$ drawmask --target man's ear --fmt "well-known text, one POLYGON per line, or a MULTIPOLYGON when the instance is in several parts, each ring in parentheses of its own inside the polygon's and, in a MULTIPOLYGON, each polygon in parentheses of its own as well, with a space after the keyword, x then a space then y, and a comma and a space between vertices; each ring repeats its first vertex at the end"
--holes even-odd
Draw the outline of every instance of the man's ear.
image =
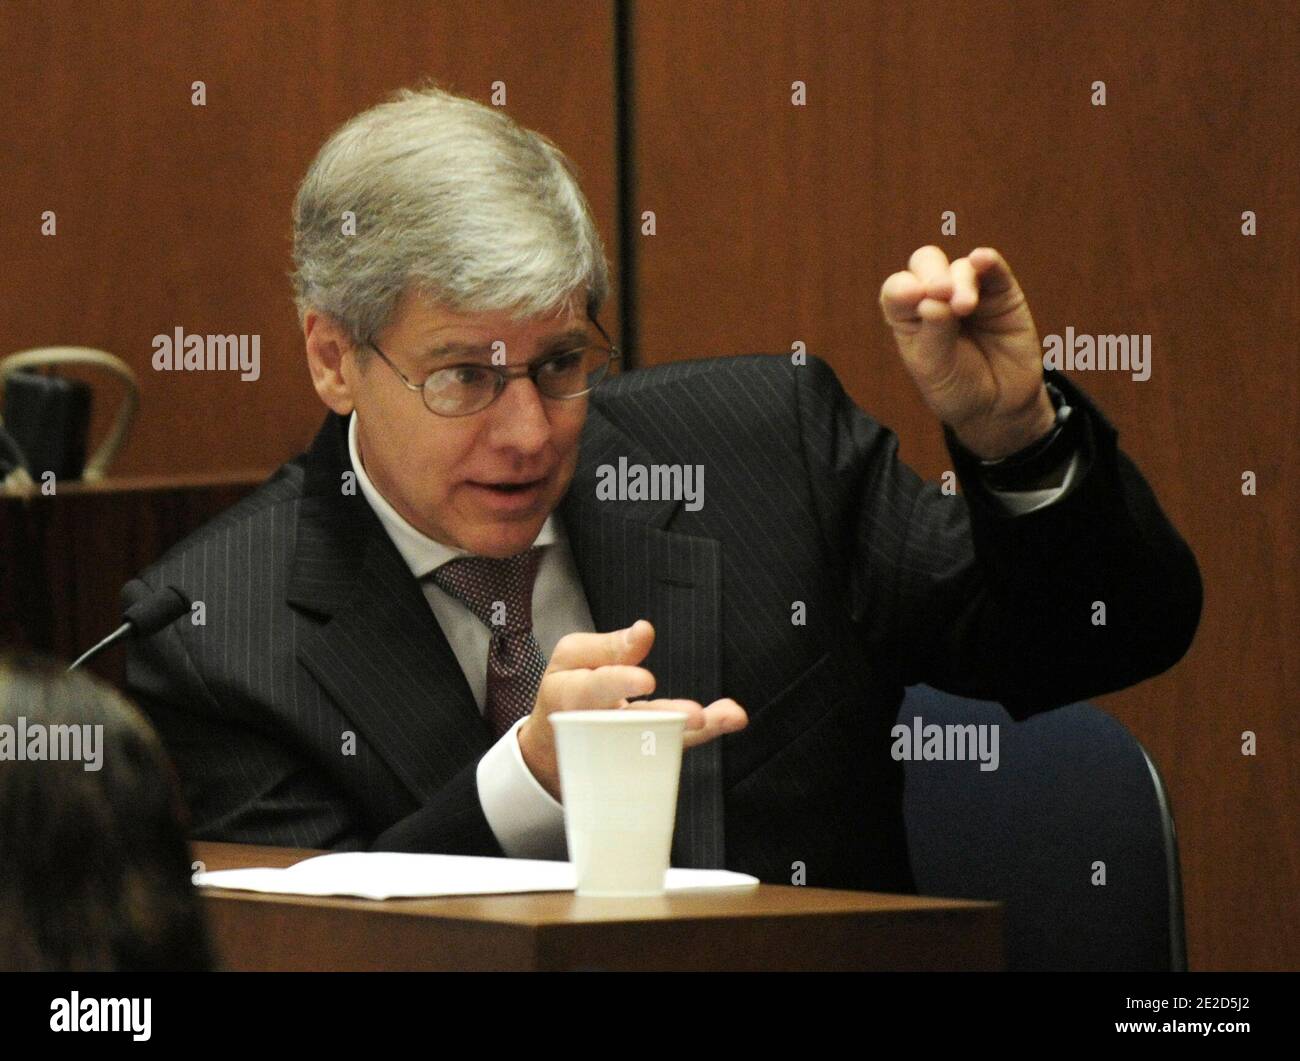
POLYGON ((356 365, 347 361, 354 345, 343 326, 329 315, 310 309, 305 315, 303 325, 307 357, 313 385, 324 404, 339 415, 349 415, 355 407, 354 387, 356 380, 356 365))

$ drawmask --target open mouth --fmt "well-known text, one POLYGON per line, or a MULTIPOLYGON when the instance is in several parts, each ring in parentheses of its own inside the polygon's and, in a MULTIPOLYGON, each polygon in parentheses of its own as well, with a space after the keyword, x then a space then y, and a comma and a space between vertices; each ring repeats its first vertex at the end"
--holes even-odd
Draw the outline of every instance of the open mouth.
POLYGON ((512 509, 521 506, 531 506, 539 499, 546 480, 542 478, 523 482, 502 482, 490 483, 474 482, 470 484, 480 497, 496 506, 506 506, 512 509))

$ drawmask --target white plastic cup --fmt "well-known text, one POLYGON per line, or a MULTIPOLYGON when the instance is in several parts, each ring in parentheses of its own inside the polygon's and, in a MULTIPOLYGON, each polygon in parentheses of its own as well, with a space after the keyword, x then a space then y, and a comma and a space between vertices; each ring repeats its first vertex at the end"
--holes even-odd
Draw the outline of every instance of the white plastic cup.
POLYGON ((578 896, 626 897, 663 895, 674 828, 686 716, 679 712, 625 709, 555 712, 548 716, 554 728, 569 855, 576 868, 578 896))

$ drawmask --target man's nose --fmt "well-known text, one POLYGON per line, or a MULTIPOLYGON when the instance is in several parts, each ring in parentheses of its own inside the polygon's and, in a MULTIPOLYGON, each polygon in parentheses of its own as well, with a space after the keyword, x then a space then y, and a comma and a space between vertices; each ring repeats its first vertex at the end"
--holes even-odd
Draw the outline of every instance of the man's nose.
POLYGON ((526 453, 535 453, 545 446, 551 434, 551 427, 541 393, 532 379, 527 376, 510 379, 489 410, 495 418, 490 430, 490 440, 495 447, 516 449, 526 453))

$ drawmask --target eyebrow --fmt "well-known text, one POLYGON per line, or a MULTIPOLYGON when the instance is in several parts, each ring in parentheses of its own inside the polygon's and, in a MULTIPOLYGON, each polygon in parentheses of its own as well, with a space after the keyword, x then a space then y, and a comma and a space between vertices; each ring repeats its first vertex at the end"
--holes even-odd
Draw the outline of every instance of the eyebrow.
MULTIPOLYGON (((422 363, 444 361, 459 357, 472 358, 491 355, 493 340, 481 343, 450 342, 439 344, 426 350, 419 358, 422 363)), ((589 341, 591 336, 584 328, 574 328, 543 340, 537 354, 530 360, 534 361, 558 352, 566 351, 589 341)))

